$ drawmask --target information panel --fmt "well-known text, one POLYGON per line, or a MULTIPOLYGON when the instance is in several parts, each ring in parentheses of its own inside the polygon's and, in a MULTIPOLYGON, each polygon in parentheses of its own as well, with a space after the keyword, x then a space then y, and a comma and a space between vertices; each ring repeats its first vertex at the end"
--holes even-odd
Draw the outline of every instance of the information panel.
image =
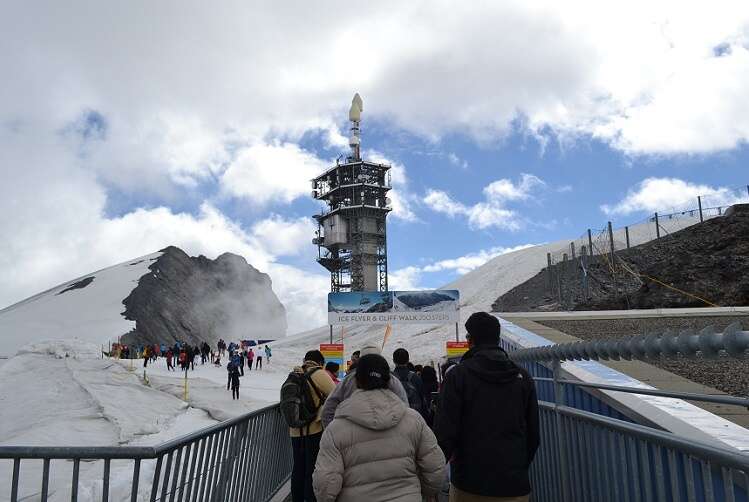
POLYGON ((407 324, 411 323, 432 324, 454 323, 460 321, 459 302, 459 292, 455 290, 423 290, 419 291, 359 292, 328 293, 328 319, 330 325, 349 324, 407 324))

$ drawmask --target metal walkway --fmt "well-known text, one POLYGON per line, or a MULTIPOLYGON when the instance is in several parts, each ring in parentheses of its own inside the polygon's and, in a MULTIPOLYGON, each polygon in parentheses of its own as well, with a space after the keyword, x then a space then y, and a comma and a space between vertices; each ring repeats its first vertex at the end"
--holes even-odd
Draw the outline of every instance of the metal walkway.
MULTIPOLYGON (((501 343, 516 361, 526 367, 536 379, 540 403, 541 445, 531 469, 534 502, 631 502, 636 501, 749 502, 749 454, 719 441, 703 441, 649 424, 638 423, 637 411, 622 406, 622 400, 605 399, 605 394, 640 395, 697 400, 749 407, 749 398, 670 392, 653 389, 578 381, 562 369, 562 362, 604 359, 650 359, 679 357, 716 357, 719 353, 743 359, 749 348, 749 334, 732 325, 721 334, 713 331, 652 334, 624 340, 585 342, 522 349, 504 336, 501 343)), ((0 447, 0 499, 45 501, 53 495, 56 500, 207 501, 268 501, 276 497, 291 473, 291 450, 288 429, 274 405, 154 447, 0 447), (9 482, 2 481, 7 473, 9 482)))

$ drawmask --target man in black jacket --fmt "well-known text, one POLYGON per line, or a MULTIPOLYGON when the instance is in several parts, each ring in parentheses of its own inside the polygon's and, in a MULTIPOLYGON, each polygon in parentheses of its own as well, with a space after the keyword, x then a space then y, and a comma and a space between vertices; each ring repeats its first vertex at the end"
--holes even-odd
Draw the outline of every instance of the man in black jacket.
POLYGON ((482 501, 527 501, 531 490, 528 471, 539 444, 539 426, 537 398, 533 379, 526 371, 513 363, 499 346, 500 325, 497 318, 485 312, 471 314, 465 325, 470 349, 463 357, 460 363, 448 372, 443 382, 435 424, 436 435, 446 458, 451 461, 451 479, 450 502, 463 502, 476 500, 478 495, 482 501))

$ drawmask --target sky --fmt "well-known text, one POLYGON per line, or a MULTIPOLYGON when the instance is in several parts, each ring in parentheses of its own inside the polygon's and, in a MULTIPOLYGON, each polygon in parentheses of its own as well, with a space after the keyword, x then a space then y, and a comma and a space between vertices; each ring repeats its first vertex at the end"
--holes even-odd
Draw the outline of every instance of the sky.
POLYGON ((725 205, 745 197, 749 178, 749 3, 635 2, 326 2, 323 7, 307 2, 5 2, 0 21, 0 297, 0 309, 66 280, 173 245, 213 258, 224 252, 238 253, 270 277, 289 314, 290 333, 324 324, 329 278, 315 260, 313 214, 320 210, 308 182, 348 150, 347 112, 355 91, 363 96, 362 145, 365 158, 392 164, 392 212, 388 218, 390 289, 438 288, 505 251, 582 234, 586 229, 637 222, 652 214, 692 208, 701 194, 706 205, 725 205))

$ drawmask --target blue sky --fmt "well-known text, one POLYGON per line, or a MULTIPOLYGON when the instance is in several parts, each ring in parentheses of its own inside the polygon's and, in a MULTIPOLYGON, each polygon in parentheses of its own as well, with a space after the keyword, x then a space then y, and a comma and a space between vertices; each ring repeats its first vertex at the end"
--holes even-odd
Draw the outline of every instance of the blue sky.
POLYGON ((507 249, 577 236, 610 220, 619 225, 639 221, 652 212, 692 207, 698 194, 707 195, 708 205, 732 203, 746 192, 731 190, 749 184, 749 27, 749 3, 727 1, 721 9, 682 3, 490 2, 461 5, 449 2, 380 2, 364 5, 333 1, 322 8, 302 2, 213 5, 206 3, 59 4, 51 2, 10 5, 0 20, 0 63, 8 76, 0 87, 0 215, 0 233, 8 237, 0 249, 0 308, 64 281, 172 245, 210 257, 233 251, 270 276, 280 298, 288 305, 290 332, 323 324, 328 278, 315 262, 312 215, 319 207, 309 196, 309 180, 347 151, 347 111, 354 91, 364 98, 362 137, 365 157, 393 164, 393 212, 389 218, 390 286, 402 288, 439 287, 507 249))

